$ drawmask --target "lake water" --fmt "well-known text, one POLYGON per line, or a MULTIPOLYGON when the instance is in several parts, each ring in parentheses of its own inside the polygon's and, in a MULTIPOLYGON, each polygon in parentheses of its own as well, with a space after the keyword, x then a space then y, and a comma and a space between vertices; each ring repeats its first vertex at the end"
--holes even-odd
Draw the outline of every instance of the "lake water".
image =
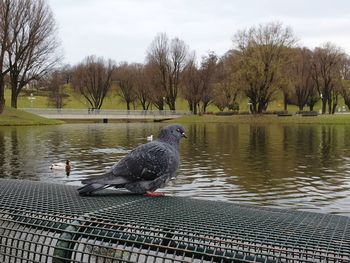
MULTIPOLYGON (((184 125, 188 138, 181 141, 180 149, 182 161, 177 178, 161 191, 170 195, 231 202, 338 214, 350 216, 350 125, 275 125, 189 124, 184 125)), ((157 123, 113 123, 108 124, 68 124, 56 126, 24 127, 0 127, 0 177, 46 181, 80 186, 80 180, 90 175, 97 175, 105 171, 137 145, 146 142, 146 137, 151 134, 156 135, 161 127, 167 124, 157 123), (72 166, 71 174, 67 177, 64 171, 50 171, 51 163, 64 161, 70 158, 72 166)))

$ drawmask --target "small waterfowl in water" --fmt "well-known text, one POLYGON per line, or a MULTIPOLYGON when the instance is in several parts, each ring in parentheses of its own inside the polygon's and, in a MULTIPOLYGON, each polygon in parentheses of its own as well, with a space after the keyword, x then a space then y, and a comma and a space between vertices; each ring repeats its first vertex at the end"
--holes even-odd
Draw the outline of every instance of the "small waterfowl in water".
POLYGON ((51 164, 50 169, 57 170, 65 170, 69 169, 70 170, 71 168, 69 159, 68 161, 67 159, 65 163, 61 162, 51 164))
POLYGON ((50 169, 55 170, 65 170, 65 171, 68 177, 68 174, 69 176, 71 170, 70 161, 68 160, 66 160, 66 163, 61 162, 57 163, 55 163, 51 164, 50 169))

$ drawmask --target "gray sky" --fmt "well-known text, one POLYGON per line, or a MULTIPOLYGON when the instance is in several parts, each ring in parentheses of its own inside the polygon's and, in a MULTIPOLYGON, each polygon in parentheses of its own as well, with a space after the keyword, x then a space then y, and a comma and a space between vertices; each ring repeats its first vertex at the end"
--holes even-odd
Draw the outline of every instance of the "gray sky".
POLYGON ((198 58, 210 51, 214 51, 220 56, 233 47, 232 38, 237 31, 264 23, 278 21, 292 28, 295 35, 299 40, 298 45, 313 48, 329 41, 344 49, 350 55, 350 0, 199 0, 48 0, 59 28, 59 38, 61 39, 65 63, 76 64, 89 55, 95 55, 113 59, 118 62, 124 61, 133 62, 144 62, 147 49, 158 32, 166 32, 169 38, 178 37, 186 42, 191 50, 195 50, 198 58))

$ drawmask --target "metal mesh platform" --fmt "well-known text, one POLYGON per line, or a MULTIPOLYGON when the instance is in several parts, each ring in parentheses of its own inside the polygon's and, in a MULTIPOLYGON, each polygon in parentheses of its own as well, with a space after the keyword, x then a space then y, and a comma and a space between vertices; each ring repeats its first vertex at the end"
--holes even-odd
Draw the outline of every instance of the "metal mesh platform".
POLYGON ((79 197, 76 191, 76 187, 35 182, 8 180, 0 180, 0 262, 157 262, 350 262, 350 218, 341 216, 238 205, 229 203, 195 200, 187 198, 167 197, 154 198, 134 195, 118 194, 114 191, 105 191, 98 195, 89 197, 79 197))

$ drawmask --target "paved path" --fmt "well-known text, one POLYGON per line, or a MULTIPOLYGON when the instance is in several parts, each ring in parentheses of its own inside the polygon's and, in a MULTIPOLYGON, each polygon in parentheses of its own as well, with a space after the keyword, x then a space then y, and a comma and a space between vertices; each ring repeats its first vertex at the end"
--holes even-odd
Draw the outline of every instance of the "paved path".
POLYGON ((21 110, 35 114, 46 118, 53 119, 73 119, 94 120, 99 119, 114 120, 155 120, 172 119, 180 117, 185 115, 189 115, 191 112, 183 111, 151 111, 133 110, 129 111, 125 110, 96 110, 92 111, 85 109, 50 109, 28 108, 22 108, 21 110))

